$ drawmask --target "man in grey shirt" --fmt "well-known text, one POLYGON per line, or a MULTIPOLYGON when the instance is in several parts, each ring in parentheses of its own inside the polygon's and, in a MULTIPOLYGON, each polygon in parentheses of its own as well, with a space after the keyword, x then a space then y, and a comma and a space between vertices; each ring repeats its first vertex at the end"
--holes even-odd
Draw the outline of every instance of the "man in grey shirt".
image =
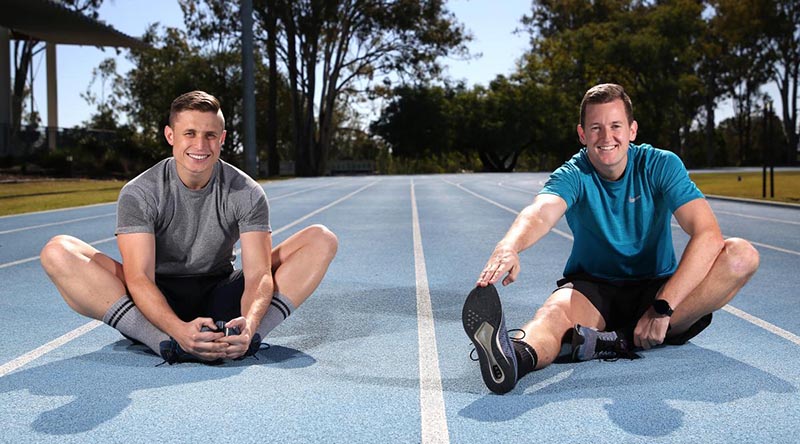
POLYGON ((225 138, 224 119, 217 99, 203 91, 192 91, 173 100, 164 134, 173 149, 172 156, 158 163, 125 185, 119 195, 116 233, 122 264, 79 239, 64 235, 56 236, 47 243, 40 254, 42 265, 69 306, 79 313, 107 323, 129 338, 143 343, 170 363, 195 360, 208 361, 235 359, 254 354, 263 338, 311 295, 320 283, 337 250, 338 243, 334 234, 323 225, 310 226, 293 235, 273 249, 267 198, 261 186, 241 171, 218 158, 225 138), (237 241, 241 242, 242 270, 233 270, 233 248, 237 241), (218 321, 224 322, 224 329, 218 329, 218 321))

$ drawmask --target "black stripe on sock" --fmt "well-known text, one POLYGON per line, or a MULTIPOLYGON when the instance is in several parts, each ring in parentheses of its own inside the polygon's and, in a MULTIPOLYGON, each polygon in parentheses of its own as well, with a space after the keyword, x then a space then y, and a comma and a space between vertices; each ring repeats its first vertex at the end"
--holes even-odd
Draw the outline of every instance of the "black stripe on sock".
POLYGON ((289 312, 288 307, 282 302, 273 298, 272 302, 271 300, 271 305, 272 305, 278 309, 283 315, 284 319, 288 318, 289 312))
POLYGON ((114 328, 115 328, 120 319, 134 306, 133 302, 129 299, 119 306, 109 319, 108 324, 114 328))

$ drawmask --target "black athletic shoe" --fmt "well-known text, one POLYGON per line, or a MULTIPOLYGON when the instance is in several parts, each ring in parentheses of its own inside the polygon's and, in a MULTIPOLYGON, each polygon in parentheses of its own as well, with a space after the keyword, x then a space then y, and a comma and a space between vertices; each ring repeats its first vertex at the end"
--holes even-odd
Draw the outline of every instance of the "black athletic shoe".
POLYGON ((576 324, 573 330, 572 345, 572 359, 575 361, 585 361, 594 359, 615 360, 621 358, 634 359, 638 359, 640 356, 633 352, 631 345, 622 335, 615 332, 601 332, 589 327, 586 327, 576 324))
POLYGON ((178 363, 185 363, 189 362, 202 363, 208 365, 218 365, 223 363, 222 359, 207 361, 201 359, 183 350, 178 343, 173 339, 171 338, 167 341, 162 341, 160 344, 160 354, 165 363, 172 365, 178 363))
POLYGON ((462 321, 465 331, 475 346, 484 382, 491 391, 498 394, 503 394, 513 389, 517 381, 517 366, 516 357, 505 327, 505 323, 499 296, 494 286, 490 285, 486 287, 477 287, 471 291, 466 299, 462 313, 462 321))
POLYGON ((269 344, 261 342, 261 337, 259 333, 255 333, 252 338, 251 342, 247 351, 244 355, 234 360, 238 361, 242 360, 248 357, 253 357, 258 360, 256 353, 262 350, 265 350, 270 348, 269 344))

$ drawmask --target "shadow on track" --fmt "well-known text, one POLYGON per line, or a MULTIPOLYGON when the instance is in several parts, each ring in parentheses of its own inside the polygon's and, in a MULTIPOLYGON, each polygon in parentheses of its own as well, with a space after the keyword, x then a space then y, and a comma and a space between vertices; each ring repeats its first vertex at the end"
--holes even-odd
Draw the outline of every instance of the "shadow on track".
MULTIPOLYGON (((28 403, 5 408, 15 408, 18 412, 31 411, 31 416, 44 409, 30 425, 35 432, 51 435, 72 435, 92 430, 117 416, 131 404, 134 392, 227 379, 240 374, 247 367, 259 365, 282 369, 293 369, 313 365, 316 361, 313 357, 292 348, 275 345, 258 353, 258 359, 250 358, 240 361, 233 361, 217 366, 209 366, 197 363, 156 366, 163 361, 141 345, 132 345, 128 340, 120 340, 97 351, 15 372, 0 378, 0 394, 23 390, 42 398, 41 403, 28 403), (53 408, 59 402, 47 397, 62 397, 67 399, 66 403, 53 408)), ((14 400, 32 399, 27 396, 15 396, 14 400)))

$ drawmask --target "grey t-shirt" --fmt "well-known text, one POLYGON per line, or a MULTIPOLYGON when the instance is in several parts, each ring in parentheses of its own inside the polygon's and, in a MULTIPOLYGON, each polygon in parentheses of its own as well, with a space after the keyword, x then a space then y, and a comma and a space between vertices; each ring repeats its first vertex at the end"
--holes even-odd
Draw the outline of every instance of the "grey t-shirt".
POLYGON ((201 190, 190 190, 180 181, 173 157, 161 161, 126 184, 122 189, 118 198, 116 235, 132 233, 151 233, 155 235, 156 261, 155 274, 171 276, 191 276, 230 273, 233 269, 233 248, 242 233, 252 231, 271 231, 269 220, 269 209, 266 195, 262 187, 239 169, 221 160, 215 166, 209 183, 201 190))

